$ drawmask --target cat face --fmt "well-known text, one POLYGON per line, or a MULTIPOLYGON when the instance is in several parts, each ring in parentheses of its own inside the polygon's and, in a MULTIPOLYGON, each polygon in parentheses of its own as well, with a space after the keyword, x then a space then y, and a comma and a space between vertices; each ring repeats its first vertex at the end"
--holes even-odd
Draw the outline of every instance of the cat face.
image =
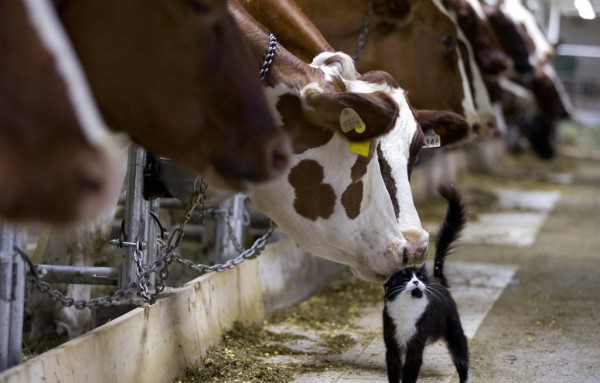
POLYGON ((417 299, 423 298, 424 293, 429 282, 427 271, 424 264, 422 267, 418 268, 411 267, 402 269, 393 275, 384 286, 385 288, 385 300, 393 300, 400 294, 412 295, 410 296, 417 299))

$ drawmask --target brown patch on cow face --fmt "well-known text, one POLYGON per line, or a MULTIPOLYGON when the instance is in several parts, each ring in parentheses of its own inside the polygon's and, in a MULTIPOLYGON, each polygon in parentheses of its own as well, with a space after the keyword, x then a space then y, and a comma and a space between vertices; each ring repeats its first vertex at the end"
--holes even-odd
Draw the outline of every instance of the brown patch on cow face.
POLYGON ((331 185, 323 183, 324 177, 324 169, 320 164, 313 160, 303 160, 299 164, 292 168, 288 177, 288 181, 294 189, 295 195, 294 208, 298 214, 313 221, 319 218, 327 219, 333 214, 336 198, 335 193, 331 185))
POLYGON ((357 156, 357 158, 354 164, 351 169, 351 177, 353 182, 357 182, 365 175, 367 171, 367 167, 372 157, 372 153, 370 152, 368 157, 361 156, 357 156))
POLYGON ((360 211, 360 207, 362 202, 363 196, 363 185, 362 181, 357 181, 359 182, 354 182, 348 186, 342 195, 341 200, 342 204, 349 219, 355 219, 359 215, 360 211))
POLYGON ((377 148, 378 156, 378 160, 382 177, 383 177, 384 183, 389 195, 393 205, 394 211, 396 218, 400 217, 399 216, 399 204, 397 198, 397 190, 396 183, 394 179, 392 174, 392 170, 390 165, 387 161, 384 156, 380 144, 377 148))
POLYGON ((351 174, 352 182, 342 194, 341 202, 349 219, 355 219, 359 214, 363 196, 363 185, 362 178, 367 172, 367 167, 373 155, 373 151, 371 150, 368 157, 361 156, 357 156, 356 160, 351 169, 351 174))
POLYGON ((408 178, 410 182, 412 171, 418 159, 420 153, 424 145, 424 134, 420 126, 415 133, 411 142, 409 149, 409 156, 407 166, 408 178))
POLYGON ((292 140, 294 153, 299 154, 309 149, 319 147, 328 143, 332 138, 334 133, 323 129, 307 120, 304 116, 302 105, 300 100, 296 95, 287 94, 279 97, 276 107, 281 116, 283 124, 283 129, 288 133, 292 140))

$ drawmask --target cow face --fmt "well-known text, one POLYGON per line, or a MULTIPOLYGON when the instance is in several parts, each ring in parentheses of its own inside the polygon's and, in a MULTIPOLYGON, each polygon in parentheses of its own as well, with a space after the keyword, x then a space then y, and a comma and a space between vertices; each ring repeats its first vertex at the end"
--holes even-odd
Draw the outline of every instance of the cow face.
POLYGON ((164 155, 205 174, 212 181, 216 175, 224 179, 224 186, 243 189, 245 181, 260 182, 281 174, 287 166, 289 147, 287 140, 277 127, 269 111, 259 79, 257 64, 251 54, 246 40, 227 11, 225 0, 148 1, 140 0, 83 0, 61 2, 58 10, 83 65, 100 108, 109 126, 115 130, 128 132, 132 138, 152 153, 164 155))
POLYGON ((473 49, 474 54, 477 65, 485 75, 498 75, 507 69, 511 63, 500 45, 495 34, 484 13, 478 0, 442 0, 444 5, 455 12, 458 24, 473 49))
POLYGON ((484 11, 503 49, 513 61, 515 70, 519 73, 529 73, 534 70, 530 60, 530 49, 524 37, 526 33, 523 27, 512 20, 503 10, 499 4, 495 5, 484 4, 484 11))
POLYGON ((248 194, 256 206, 272 219, 292 238, 312 254, 349 265, 358 276, 369 281, 381 282, 404 265, 411 263, 422 263, 428 243, 428 233, 422 229, 419 218, 414 207, 408 179, 409 164, 422 145, 422 135, 401 89, 390 86, 393 81, 390 76, 379 73, 364 76, 360 79, 333 76, 332 72, 352 63, 348 55, 325 53, 316 57, 312 65, 327 75, 318 85, 309 84, 297 93, 286 87, 269 88, 274 106, 280 115, 282 125, 294 140, 294 151, 289 172, 282 178, 259 186, 248 194), (350 143, 348 137, 325 128, 329 114, 320 122, 314 119, 324 114, 314 112, 324 108, 336 110, 335 123, 338 130, 350 132, 355 135, 365 134, 365 141, 350 143), (327 85, 343 79, 345 92, 372 96, 368 98, 342 98, 344 108, 339 109, 339 95, 328 94, 327 85), (392 123, 391 131, 377 139, 377 131, 386 132, 388 123, 392 123), (349 124, 343 115, 350 113, 355 120, 349 124), (313 94, 317 89, 321 90, 319 98, 313 94))

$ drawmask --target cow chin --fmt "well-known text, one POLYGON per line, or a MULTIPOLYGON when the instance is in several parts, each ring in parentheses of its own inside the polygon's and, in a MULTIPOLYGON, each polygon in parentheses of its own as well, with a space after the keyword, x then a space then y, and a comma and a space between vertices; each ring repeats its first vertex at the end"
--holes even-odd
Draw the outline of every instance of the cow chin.
POLYGON ((388 244, 383 254, 378 254, 375 260, 378 262, 367 261, 356 266, 352 265, 350 266, 353 273, 358 277, 366 281, 377 283, 384 283, 392 275, 402 268, 406 263, 407 260, 406 255, 406 245, 404 241, 400 242, 393 242, 388 244))
POLYGON ((242 180, 238 178, 232 178, 224 176, 213 167, 209 165, 202 173, 202 179, 213 189, 220 191, 239 192, 246 192, 250 190, 251 183, 242 180))
MULTIPOLYGON (((358 267, 352 267, 350 268, 353 274, 357 277, 363 280, 370 282, 381 284, 385 283, 389 277, 385 275, 379 273, 372 269, 362 266, 358 267)), ((389 274, 392 275, 393 273, 389 274)))

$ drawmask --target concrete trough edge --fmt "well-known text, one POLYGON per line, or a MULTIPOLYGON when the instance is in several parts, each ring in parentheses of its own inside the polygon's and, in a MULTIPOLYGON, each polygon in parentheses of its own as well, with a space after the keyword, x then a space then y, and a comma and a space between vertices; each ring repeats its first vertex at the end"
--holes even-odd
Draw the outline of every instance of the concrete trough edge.
MULTIPOLYGON (((92 383, 169 382, 183 375, 186 367, 199 363, 210 347, 219 344, 222 335, 237 321, 245 325, 261 326, 266 313, 278 308, 292 305, 306 298, 340 274, 345 269, 341 265, 310 255, 297 247, 292 241, 284 239, 268 246, 258 259, 245 262, 235 268, 224 272, 204 275, 177 289, 172 289, 154 305, 144 308, 138 308, 69 342, 30 359, 0 374, 0 383, 50 382, 73 383, 92 383)), ((434 197, 437 183, 454 179, 463 170, 486 171, 504 155, 504 146, 500 139, 467 144, 457 150, 447 151, 414 171, 411 182, 413 194, 418 202, 434 197), (478 164, 478 169, 469 168, 469 164, 478 164)))

